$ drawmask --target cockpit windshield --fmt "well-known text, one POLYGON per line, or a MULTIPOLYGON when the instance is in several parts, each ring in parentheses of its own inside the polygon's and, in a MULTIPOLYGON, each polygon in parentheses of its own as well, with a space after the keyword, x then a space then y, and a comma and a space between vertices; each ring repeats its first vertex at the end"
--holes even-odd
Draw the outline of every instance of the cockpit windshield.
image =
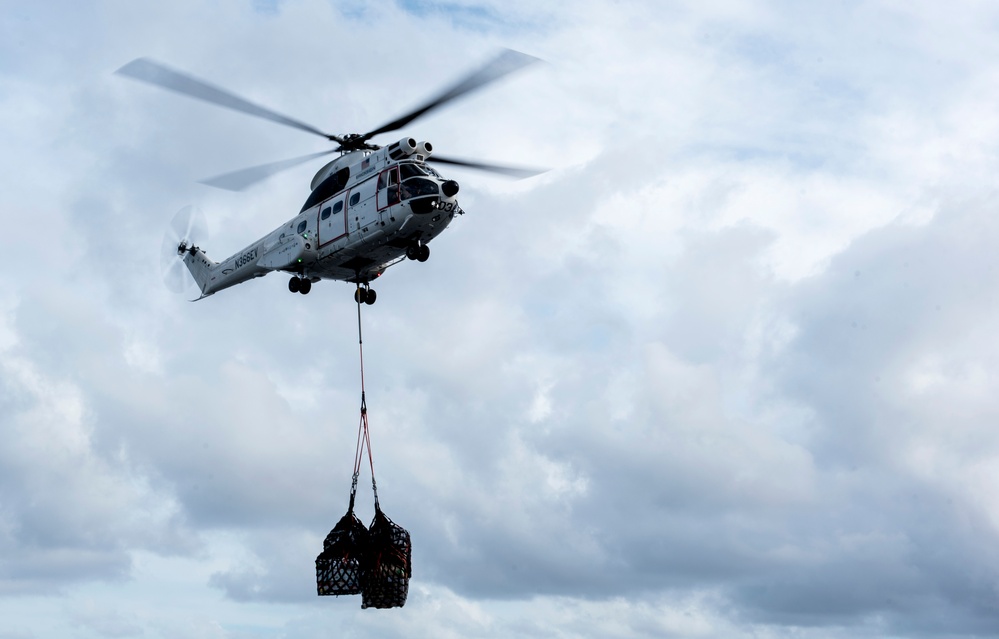
POLYGON ((413 177, 427 176, 428 174, 424 168, 412 163, 404 163, 399 165, 401 176, 403 180, 413 177))
POLYGON ((404 180, 401 186, 401 195, 403 200, 422 196, 437 195, 439 192, 439 186, 434 182, 425 178, 411 178, 407 180, 404 180))

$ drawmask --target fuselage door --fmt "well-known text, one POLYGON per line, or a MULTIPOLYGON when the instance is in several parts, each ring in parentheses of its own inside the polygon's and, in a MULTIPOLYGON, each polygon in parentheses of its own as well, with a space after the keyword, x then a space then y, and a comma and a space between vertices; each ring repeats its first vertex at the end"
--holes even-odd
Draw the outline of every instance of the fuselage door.
POLYGON ((373 176, 371 178, 351 189, 348 197, 347 214, 349 218, 348 226, 350 231, 361 230, 366 230, 368 226, 378 220, 378 213, 375 198, 377 178, 373 176))
POLYGON ((387 169, 380 174, 378 182, 377 206, 379 212, 393 205, 398 204, 400 200, 399 191, 399 176, 398 167, 394 166, 387 169))
POLYGON ((342 194, 337 197, 321 204, 318 223, 319 242, 320 246, 327 244, 341 237, 347 233, 347 219, 344 209, 344 195, 342 194))

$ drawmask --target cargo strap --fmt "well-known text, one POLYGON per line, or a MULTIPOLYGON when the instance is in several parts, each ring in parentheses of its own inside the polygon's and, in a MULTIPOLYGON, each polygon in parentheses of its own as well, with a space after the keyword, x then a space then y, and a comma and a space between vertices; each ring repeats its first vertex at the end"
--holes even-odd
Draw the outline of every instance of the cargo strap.
MULTIPOLYGON (((359 424, 350 497, 350 510, 353 509, 355 494, 362 461, 366 449, 370 467, 375 506, 376 512, 380 509, 374 471, 366 404, 365 389, 361 311, 362 302, 357 302, 360 371, 361 389, 360 420, 359 424)), ((361 296, 355 296, 359 301, 361 296)))

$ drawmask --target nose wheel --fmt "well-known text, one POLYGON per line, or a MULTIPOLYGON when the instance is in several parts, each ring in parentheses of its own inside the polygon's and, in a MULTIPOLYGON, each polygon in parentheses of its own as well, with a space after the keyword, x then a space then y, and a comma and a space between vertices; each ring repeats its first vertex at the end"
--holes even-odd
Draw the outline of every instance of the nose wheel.
POLYGON ((288 287, 289 291, 293 293, 299 293, 305 295, 311 291, 312 283, 309 279, 294 276, 289 280, 288 287))
POLYGON ((377 292, 366 285, 363 287, 359 286, 355 291, 354 298, 356 303, 360 304, 363 303, 370 305, 375 303, 377 296, 377 292))

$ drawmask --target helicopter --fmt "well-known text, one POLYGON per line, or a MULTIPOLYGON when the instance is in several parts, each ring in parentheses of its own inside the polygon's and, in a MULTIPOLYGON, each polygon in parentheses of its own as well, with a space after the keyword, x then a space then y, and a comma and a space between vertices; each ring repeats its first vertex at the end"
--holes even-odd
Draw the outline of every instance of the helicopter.
POLYGON ((242 190, 276 173, 335 152, 340 155, 320 168, 311 181, 311 191, 297 216, 220 262, 214 261, 193 241, 190 220, 177 223, 179 240, 173 249, 201 290, 200 300, 220 291, 276 271, 289 273, 288 291, 308 295, 314 283, 327 279, 356 283, 354 298, 357 303, 373 304, 378 295, 371 285, 387 268, 405 260, 426 261, 431 253, 428 244, 445 230, 456 215, 464 214, 456 198, 460 184, 438 172, 430 163, 458 166, 519 178, 541 174, 543 170, 490 164, 436 155, 432 143, 406 136, 384 147, 369 141, 376 136, 395 131, 449 102, 540 60, 535 57, 508 49, 412 111, 366 133, 334 135, 244 99, 228 91, 147 58, 138 58, 118 69, 115 74, 326 138, 337 145, 329 150, 236 171, 204 180, 204 184, 234 191, 242 190))

